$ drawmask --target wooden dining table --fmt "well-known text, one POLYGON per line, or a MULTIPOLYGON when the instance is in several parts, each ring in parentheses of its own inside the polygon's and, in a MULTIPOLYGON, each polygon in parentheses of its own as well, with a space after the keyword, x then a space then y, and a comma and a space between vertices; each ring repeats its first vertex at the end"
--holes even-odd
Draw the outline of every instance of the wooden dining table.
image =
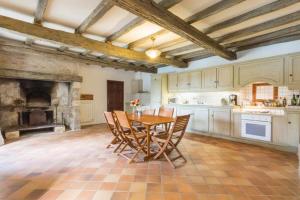
POLYGON ((147 156, 143 159, 145 160, 149 160, 152 156, 150 151, 151 139, 151 127, 157 126, 160 125, 164 125, 165 129, 167 130, 165 130, 167 133, 170 126, 167 126, 171 123, 175 121, 175 118, 170 117, 166 117, 149 115, 142 115, 132 114, 128 114, 128 117, 131 122, 136 122, 141 124, 144 125, 147 135, 147 156))

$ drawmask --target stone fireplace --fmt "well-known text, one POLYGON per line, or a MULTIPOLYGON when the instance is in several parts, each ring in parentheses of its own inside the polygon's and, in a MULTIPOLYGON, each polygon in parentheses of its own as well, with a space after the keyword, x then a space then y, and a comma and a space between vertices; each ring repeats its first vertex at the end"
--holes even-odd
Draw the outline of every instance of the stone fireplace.
POLYGON ((67 82, 43 80, 36 80, 12 78, 0 78, 0 125, 3 130, 19 130, 31 128, 36 129, 37 127, 63 125, 72 130, 76 130, 80 129, 79 110, 79 105, 77 102, 79 99, 80 82, 67 82))

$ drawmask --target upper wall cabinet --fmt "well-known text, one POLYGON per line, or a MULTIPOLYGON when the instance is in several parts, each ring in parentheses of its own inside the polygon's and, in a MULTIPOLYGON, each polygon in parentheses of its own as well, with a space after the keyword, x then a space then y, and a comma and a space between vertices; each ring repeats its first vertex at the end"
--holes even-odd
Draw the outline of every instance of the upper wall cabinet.
POLYGON ((254 82, 266 82, 276 86, 279 86, 284 85, 284 58, 282 57, 278 57, 274 58, 271 58, 263 59, 241 63, 237 64, 235 68, 235 83, 237 87, 242 87, 254 82))
POLYGON ((286 61, 287 68, 286 69, 286 75, 287 85, 289 89, 300 89, 300 56, 299 54, 297 55, 293 55, 287 56, 286 61))
POLYGON ((178 90, 183 91, 188 90, 190 87, 190 72, 186 72, 182 73, 179 73, 178 76, 178 90))
POLYGON ((202 85, 202 71, 192 71, 194 72, 190 72, 190 89, 193 90, 197 90, 201 89, 202 85))
POLYGON ((223 90, 228 90, 233 89, 234 83, 234 69, 233 65, 228 65, 224 66, 215 68, 211 68, 205 69, 202 71, 203 89, 210 90, 214 89, 223 90))
POLYGON ((221 90, 224 90, 233 89, 234 85, 234 69, 233 65, 230 65, 226 66, 217 68, 217 88, 221 90))
POLYGON ((171 73, 173 74, 168 74, 168 91, 171 92, 176 92, 178 89, 178 77, 177 73, 171 73))
POLYGON ((203 81, 202 85, 204 89, 213 89, 217 88, 217 73, 216 68, 207 68, 209 69, 204 69, 202 72, 202 81, 203 81))

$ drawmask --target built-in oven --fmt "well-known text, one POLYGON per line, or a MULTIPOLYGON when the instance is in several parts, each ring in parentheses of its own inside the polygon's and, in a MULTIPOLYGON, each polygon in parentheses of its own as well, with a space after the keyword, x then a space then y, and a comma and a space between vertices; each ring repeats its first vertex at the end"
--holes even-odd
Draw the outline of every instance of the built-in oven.
POLYGON ((272 129, 272 117, 267 115, 244 114, 243 114, 241 116, 241 136, 245 138, 255 139, 265 141, 271 141, 272 129))

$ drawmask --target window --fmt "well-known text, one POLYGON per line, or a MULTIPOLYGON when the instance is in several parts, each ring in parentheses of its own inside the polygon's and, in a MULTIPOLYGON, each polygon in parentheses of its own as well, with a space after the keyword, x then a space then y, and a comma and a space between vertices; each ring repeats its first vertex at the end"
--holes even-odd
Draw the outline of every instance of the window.
POLYGON ((252 92, 253 102, 262 102, 266 100, 274 100, 278 98, 278 87, 273 87, 272 85, 265 83, 256 83, 258 84, 253 84, 252 88, 252 92))

